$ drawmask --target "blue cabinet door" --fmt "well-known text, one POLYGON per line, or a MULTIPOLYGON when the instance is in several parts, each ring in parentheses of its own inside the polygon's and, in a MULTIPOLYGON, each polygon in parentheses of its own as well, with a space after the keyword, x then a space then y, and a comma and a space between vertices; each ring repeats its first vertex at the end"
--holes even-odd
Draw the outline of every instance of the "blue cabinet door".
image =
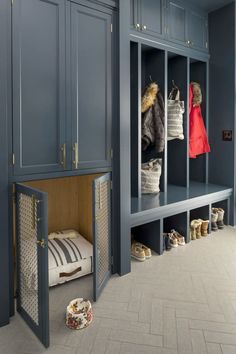
POLYGON ((15 157, 14 174, 19 175, 66 170, 65 151, 65 44, 65 0, 18 0, 13 3, 12 35, 13 39, 12 47, 13 51, 13 150, 15 157))
POLYGON ((188 17, 187 14, 187 10, 185 6, 186 5, 183 1, 179 0, 168 0, 167 9, 167 30, 168 38, 169 40, 182 45, 188 45, 187 30, 187 21, 188 17))
POLYGON ((112 104, 111 71, 111 48, 112 43, 111 20, 111 15, 97 10, 72 3, 71 6, 71 73, 72 131, 72 163, 74 169, 85 169, 111 166, 111 126, 112 104))
POLYGON ((20 184, 16 184, 16 228, 17 250, 17 288, 18 292, 17 305, 17 309, 22 317, 46 348, 49 346, 49 296, 48 273, 48 217, 48 198, 47 194, 38 190, 20 184))
POLYGON ((139 30, 140 28, 139 18, 138 9, 138 0, 130 0, 130 19, 131 29, 139 30))
POLYGON ((165 28, 164 19, 164 1, 162 0, 139 0, 140 12, 140 30, 144 33, 146 33, 153 36, 162 37, 164 36, 164 26, 165 28))
POLYGON ((190 43, 190 46, 195 49, 204 51, 208 51, 208 20, 207 16, 203 13, 190 9, 189 8, 188 17, 188 35, 190 43))

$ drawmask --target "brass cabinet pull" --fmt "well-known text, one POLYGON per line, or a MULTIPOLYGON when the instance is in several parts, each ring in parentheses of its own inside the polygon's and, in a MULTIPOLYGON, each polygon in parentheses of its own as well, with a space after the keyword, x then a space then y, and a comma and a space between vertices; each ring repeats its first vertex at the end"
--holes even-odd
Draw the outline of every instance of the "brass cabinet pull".
POLYGON ((66 168, 66 144, 64 143, 61 147, 62 157, 61 164, 65 170, 66 168))
POLYGON ((73 146, 72 151, 73 149, 74 155, 73 164, 75 169, 79 168, 78 167, 79 161, 79 154, 78 147, 78 143, 74 143, 73 146))
POLYGON ((37 240, 36 243, 37 245, 43 248, 45 248, 46 244, 45 245, 45 240, 43 239, 39 240, 37 240))

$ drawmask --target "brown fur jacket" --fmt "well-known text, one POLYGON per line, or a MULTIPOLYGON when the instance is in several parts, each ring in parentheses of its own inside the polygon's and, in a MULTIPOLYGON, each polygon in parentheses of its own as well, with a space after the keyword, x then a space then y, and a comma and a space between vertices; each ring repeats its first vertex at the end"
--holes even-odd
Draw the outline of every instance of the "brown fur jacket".
POLYGON ((156 152, 163 152, 165 144, 164 115, 165 117, 164 101, 161 93, 157 84, 152 82, 146 89, 144 94, 142 98, 141 106, 142 118, 142 150, 145 151, 149 147, 154 145, 156 152))

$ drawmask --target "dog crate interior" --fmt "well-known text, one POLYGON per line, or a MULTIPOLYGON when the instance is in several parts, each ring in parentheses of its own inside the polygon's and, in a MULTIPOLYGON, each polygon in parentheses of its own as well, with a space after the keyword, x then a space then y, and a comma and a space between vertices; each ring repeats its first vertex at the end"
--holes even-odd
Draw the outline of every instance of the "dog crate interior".
MULTIPOLYGON (((210 207, 211 206, 208 205, 204 206, 194 209, 190 211, 190 223, 193 220, 201 219, 205 221, 208 220, 210 220, 210 207)), ((210 222, 208 228, 208 232, 209 234, 211 230, 210 226, 210 222)))
POLYGON ((171 216, 170 216, 164 219, 163 224, 163 229, 164 233, 170 233, 172 229, 176 231, 184 237, 186 242, 189 242, 189 217, 188 212, 184 212, 179 214, 171 216))
MULTIPOLYGON (((174 54, 169 52, 168 55, 168 96, 173 88, 178 88, 180 93, 180 101, 183 101, 185 110, 183 114, 183 137, 180 139, 170 139, 169 135, 167 130, 167 138, 168 144, 167 155, 168 167, 167 171, 168 175, 168 184, 172 184, 187 187, 187 153, 188 131, 187 103, 188 91, 188 62, 187 58, 179 55, 174 54)), ((168 111, 167 110, 167 121, 172 117, 168 116, 168 111)), ((171 134, 173 130, 169 130, 171 134)), ((170 120, 168 124, 171 124, 170 120)), ((172 128, 172 125, 168 125, 172 128)))
MULTIPOLYGON (((161 93, 164 100, 165 98, 165 51, 144 45, 141 45, 141 94, 143 95, 146 89, 151 83, 155 83, 158 85, 158 89, 161 93)), ((165 170, 166 168, 165 163, 165 159, 166 151, 161 152, 157 153, 155 147, 150 146, 144 152, 142 148, 142 157, 141 159, 143 163, 147 162, 151 159, 158 158, 162 159, 162 172, 160 180, 160 190, 165 192, 165 180, 166 174, 165 170)))
POLYGON ((229 200, 227 199, 225 200, 219 201, 211 204, 211 208, 220 208, 224 210, 224 224, 227 225, 229 224, 229 211, 230 213, 229 206, 229 200))
MULTIPOLYGON (((207 103, 208 99, 207 94, 207 65, 205 62, 193 60, 190 60, 190 82, 196 82, 200 84, 202 95, 201 111, 206 130, 208 130, 208 114, 207 103)), ((190 158, 189 167, 189 175, 190 181, 195 181, 205 183, 207 182, 207 154, 202 154, 194 158, 190 158)))
MULTIPOLYGON (((102 174, 87 175, 44 180, 28 181, 21 184, 34 189, 31 191, 38 191, 47 193, 47 201, 43 202, 47 204, 47 220, 41 219, 39 221, 40 225, 46 225, 43 230, 49 235, 60 231, 71 230, 70 234, 62 239, 56 235, 55 238, 49 237, 48 248, 49 285, 53 290, 55 285, 66 283, 70 283, 70 280, 81 278, 85 291, 84 296, 89 292, 92 297, 92 279, 88 276, 93 272, 94 264, 93 262, 94 220, 93 190, 94 192, 93 181, 102 174), (84 275, 87 275, 89 279, 84 280, 84 275), (77 231, 77 235, 71 236, 71 231, 74 235, 77 231), (78 237, 78 232, 82 237, 78 237)), ((37 247, 35 238, 35 234, 31 226, 32 202, 32 198, 19 192, 17 207, 18 222, 20 226, 17 237, 21 255, 25 253, 23 245, 28 244, 29 253, 37 255, 37 247), (25 205, 29 211, 23 211, 25 205)), ((23 278, 27 271, 21 260, 20 273, 23 278)), ((105 246, 101 248, 101 257, 106 257, 108 246, 105 246)), ((102 191, 101 203, 105 202, 102 191)), ((34 270, 30 268, 33 276, 34 270)), ((73 285, 68 286, 72 289, 73 285)), ((44 237, 42 232, 42 239, 44 237)))
POLYGON ((153 251, 158 254, 162 254, 163 252, 163 225, 161 220, 158 220, 138 226, 132 228, 131 230, 132 240, 134 240, 140 242, 151 249, 153 251))

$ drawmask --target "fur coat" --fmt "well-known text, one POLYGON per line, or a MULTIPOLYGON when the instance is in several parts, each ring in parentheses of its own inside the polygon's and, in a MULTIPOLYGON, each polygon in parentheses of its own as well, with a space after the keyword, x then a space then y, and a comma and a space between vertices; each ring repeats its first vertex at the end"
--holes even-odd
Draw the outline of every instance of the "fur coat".
POLYGON ((142 149, 144 152, 147 148, 152 146, 155 147, 156 152, 161 152, 164 150, 165 142, 164 118, 165 114, 164 101, 161 93, 157 84, 152 82, 146 89, 144 94, 142 98, 141 106, 142 118, 142 149))
POLYGON ((189 88, 189 118, 190 122, 189 133, 189 158, 196 158, 198 155, 210 152, 210 147, 209 145, 203 118, 202 116, 201 109, 202 95, 200 85, 192 81, 189 88))

